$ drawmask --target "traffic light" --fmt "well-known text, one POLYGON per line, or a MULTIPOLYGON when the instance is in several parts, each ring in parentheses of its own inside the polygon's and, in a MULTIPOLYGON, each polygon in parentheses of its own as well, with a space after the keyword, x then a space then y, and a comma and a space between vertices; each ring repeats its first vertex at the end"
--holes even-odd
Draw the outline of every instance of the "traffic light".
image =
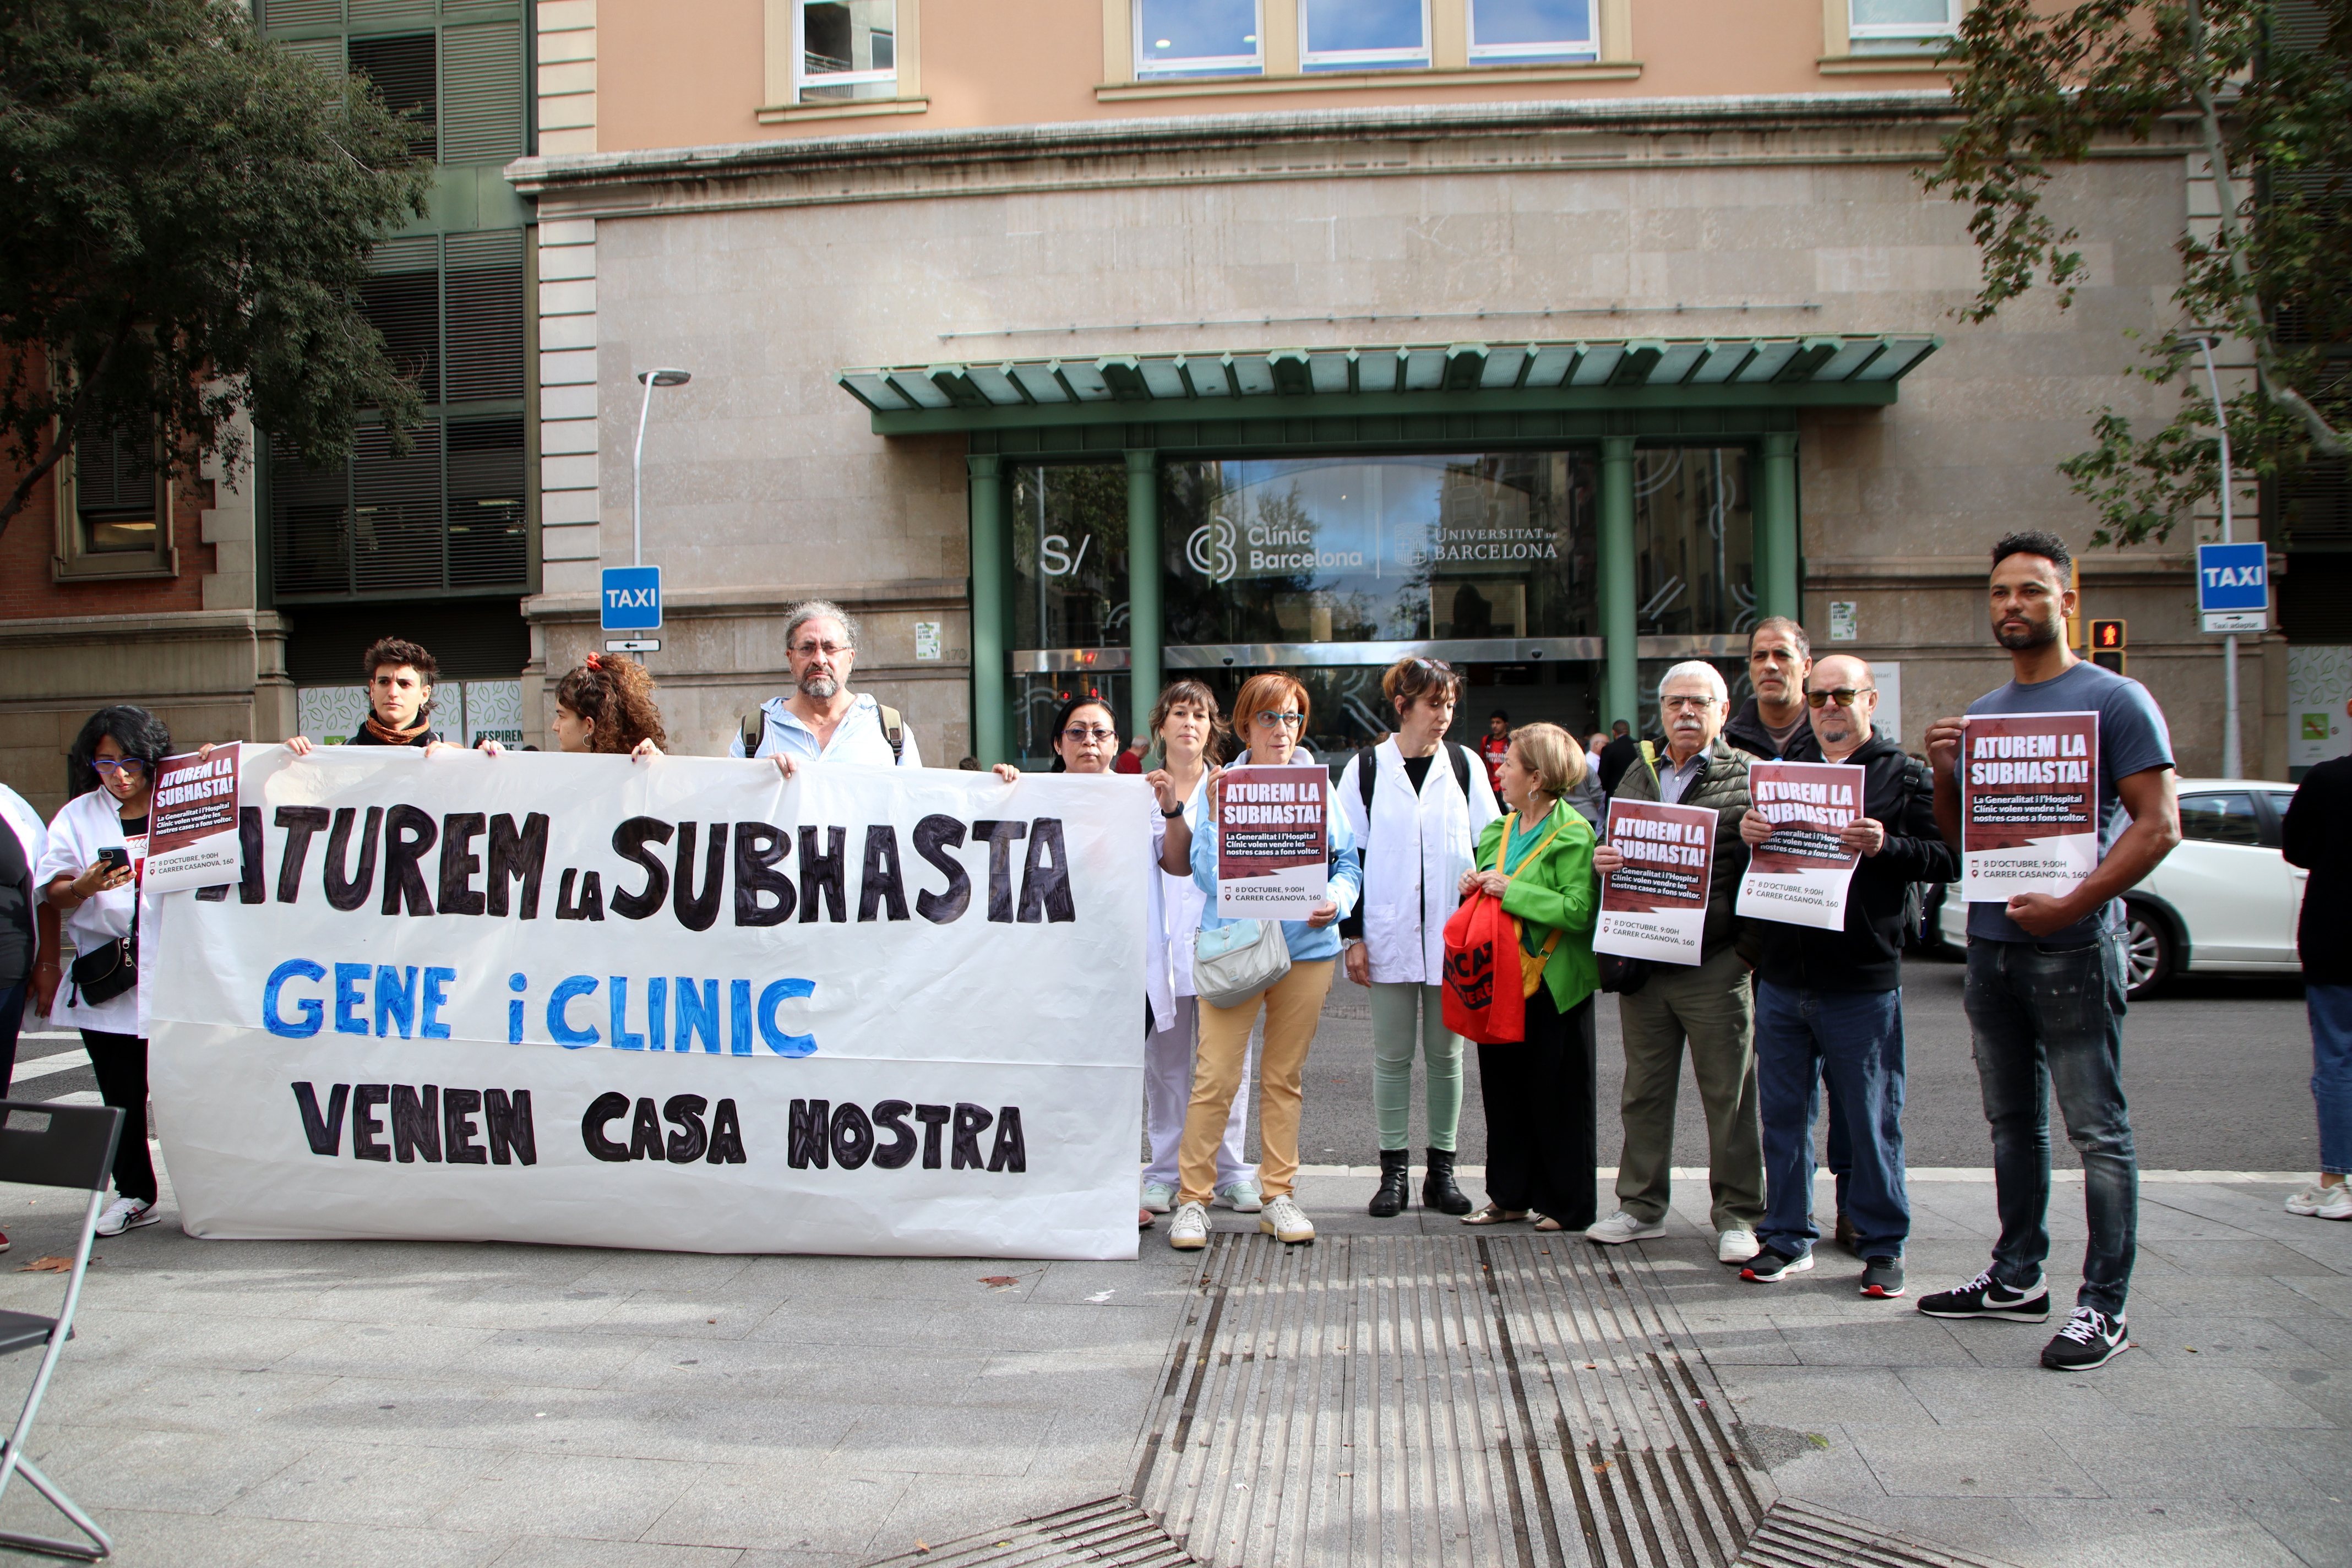
POLYGON ((2120 619, 2094 619, 2089 622, 2090 657, 2093 662, 2117 674, 2126 674, 2127 635, 2126 622, 2120 619))

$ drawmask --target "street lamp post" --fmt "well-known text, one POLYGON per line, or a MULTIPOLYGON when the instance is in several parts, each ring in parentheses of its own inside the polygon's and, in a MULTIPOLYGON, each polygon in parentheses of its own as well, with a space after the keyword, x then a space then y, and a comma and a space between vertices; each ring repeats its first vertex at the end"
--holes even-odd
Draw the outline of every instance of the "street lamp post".
POLYGON ((642 454, 652 395, 656 388, 681 385, 690 381, 690 373, 679 368, 663 367, 638 374, 637 378, 645 386, 633 459, 633 565, 642 565, 642 454))
MULTIPOLYGON (((2199 338, 2216 422, 2220 474, 2219 489, 2221 543, 2232 543, 2231 458, 2226 416, 2212 354, 2213 338, 2209 335, 2199 338)), ((2221 776, 2232 780, 2242 777, 2237 636, 2233 633, 2225 637, 2225 721, 2221 776)))

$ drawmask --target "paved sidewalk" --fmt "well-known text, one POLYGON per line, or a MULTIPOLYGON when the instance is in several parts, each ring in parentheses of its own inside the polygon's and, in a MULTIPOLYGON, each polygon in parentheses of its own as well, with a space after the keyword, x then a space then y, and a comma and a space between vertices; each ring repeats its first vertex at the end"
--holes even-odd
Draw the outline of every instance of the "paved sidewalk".
MULTIPOLYGON (((1124 1490, 1196 1265, 1151 1234, 1134 1265, 715 1257, 519 1247, 381 1243, 194 1243, 166 1223, 100 1243, 84 1310, 30 1451, 117 1535, 124 1564, 787 1565, 845 1567, 1124 1490)), ((2104 1564, 2343 1563, 2352 1558, 2352 1228, 2284 1215, 2275 1182, 2150 1180, 2144 1191, 2131 1352, 2100 1373, 2063 1377, 2034 1364, 2047 1329, 1936 1321, 1853 1294, 1853 1264, 1824 1249, 1822 1268, 1773 1289, 1748 1286, 1714 1261, 1696 1182, 1682 1181, 1672 1236, 1641 1249, 1744 1424, 1746 1444, 1780 1491, 2022 1568, 2104 1564)), ((1981 1268, 1992 1217, 1989 1182, 1915 1180, 1914 1290, 1958 1282, 1981 1268)), ((1 1187, 0 1306, 51 1310, 60 1280, 22 1267, 65 1246, 79 1205, 1 1187)), ((1300 1195, 1328 1233, 1463 1235, 1445 1216, 1364 1217, 1367 1174, 1307 1174, 1300 1195)), ((2053 1208, 2058 1265, 2071 1265, 2081 1239, 2080 1186, 2062 1184, 2053 1208)), ((12 1486, 0 1520, 48 1530, 47 1504, 12 1486)), ((30 1360, 15 1357, 6 1387, 20 1390, 30 1360)), ((1220 1229, 1255 1223, 1219 1210, 1220 1229)))

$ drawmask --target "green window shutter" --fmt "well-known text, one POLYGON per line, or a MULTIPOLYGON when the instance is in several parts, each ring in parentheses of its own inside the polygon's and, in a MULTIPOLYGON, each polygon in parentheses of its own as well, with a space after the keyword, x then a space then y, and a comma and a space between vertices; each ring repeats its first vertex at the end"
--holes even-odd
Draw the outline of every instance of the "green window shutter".
POLYGON ((277 42, 276 47, 310 59, 330 72, 340 74, 346 70, 344 41, 341 37, 327 37, 277 42))
POLYGON ((357 433, 352 468, 352 551, 354 588, 362 593, 432 590, 444 586, 441 426, 429 421, 412 432, 415 443, 406 457, 393 455, 388 431, 382 426, 364 426, 357 433))
POLYGON ((443 34, 441 161, 446 163, 503 163, 522 155, 525 92, 522 35, 517 23, 445 27, 443 34))
MULTIPOLYGON (((350 0, 349 9, 350 24, 353 28, 373 28, 387 25, 422 23, 429 26, 436 18, 436 0, 350 0)), ((272 16, 274 20, 278 7, 272 5, 272 16)))
POLYGON ((271 28, 341 26, 344 21, 343 0, 267 0, 262 11, 263 26, 271 28))
POLYGON ((77 426, 73 454, 76 507, 84 519, 93 521, 151 521, 155 517, 158 495, 155 443, 152 434, 142 438, 124 429, 110 428, 96 419, 85 419, 77 426))
POLYGON ((523 395, 523 235, 520 229, 446 237, 446 399, 452 403, 488 399, 520 398, 523 395))
POLYGON ((401 374, 415 379, 425 403, 441 402, 440 366, 439 238, 434 235, 380 242, 370 258, 373 275, 362 286, 364 314, 384 337, 388 353, 401 374))
POLYGON ((529 579, 525 504, 526 474, 523 422, 520 415, 451 422, 447 428, 449 587, 455 588, 525 587, 529 579))
POLYGON ((433 158, 436 151, 437 66, 436 33, 426 32, 350 39, 347 46, 351 70, 367 75, 388 110, 410 126, 409 151, 414 157, 433 158))
POLYGON ((349 475, 341 467, 320 468, 307 464, 290 445, 272 438, 268 441, 270 510, 275 590, 280 595, 345 593, 351 590, 349 475))

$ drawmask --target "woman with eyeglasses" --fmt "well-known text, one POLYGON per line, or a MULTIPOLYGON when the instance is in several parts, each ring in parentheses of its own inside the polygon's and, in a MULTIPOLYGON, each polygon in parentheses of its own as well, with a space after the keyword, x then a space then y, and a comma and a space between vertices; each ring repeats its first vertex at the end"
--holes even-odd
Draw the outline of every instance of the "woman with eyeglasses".
MULTIPOLYGON (((1291 964, 1286 973, 1265 990, 1227 1008, 1202 1002, 1198 1058, 1179 1159, 1180 1198, 1170 1233, 1171 1247, 1189 1250, 1205 1247, 1217 1147, 1239 1087, 1251 1031, 1262 1009, 1265 1019, 1259 1069, 1262 1212, 1258 1229, 1290 1245, 1312 1243, 1316 1230, 1292 1195, 1298 1162, 1297 1140, 1305 1066, 1339 950, 1335 924, 1357 901, 1361 883, 1353 830, 1327 784, 1328 896, 1306 920, 1280 922, 1291 964)), ((1234 699, 1235 725, 1246 749, 1232 765, 1274 765, 1315 760, 1299 745, 1311 710, 1305 688, 1290 676, 1267 672, 1246 680, 1234 699)), ((1206 779, 1186 812, 1192 876, 1205 896, 1200 927, 1212 930, 1226 922, 1214 912, 1218 860, 1216 812, 1223 779, 1206 779)))
POLYGON ((1532 1218, 1538 1230, 1553 1232, 1591 1224, 1596 1212, 1596 1036, 1593 1003, 1599 979, 1591 942, 1600 898, 1592 868, 1594 831, 1566 798, 1588 770, 1588 761, 1570 734, 1547 722, 1516 729, 1497 770, 1509 815, 1484 827, 1473 866, 1457 884, 1463 898, 1479 890, 1496 898, 1519 922, 1521 940, 1517 978, 1524 986, 1534 970, 1520 1041, 1478 1047, 1482 1100, 1487 1121, 1487 1204, 1462 1222, 1482 1226, 1532 1218))
POLYGON ((1408 1204, 1412 1079, 1417 1042, 1424 1060, 1427 1171, 1421 1197, 1423 1207, 1458 1217, 1472 1210, 1453 1175, 1463 1089, 1464 1040, 1444 1026, 1444 926, 1461 900, 1455 884, 1470 867, 1479 831, 1498 816, 1485 759, 1446 741, 1464 682, 1444 661, 1408 656, 1384 672, 1381 689, 1397 715, 1397 732, 1349 760, 1336 788, 1360 847, 1364 882, 1363 908, 1342 923, 1345 973, 1370 992, 1374 1052, 1373 1094, 1381 1177, 1367 1212, 1373 1217, 1394 1217, 1408 1204))
POLYGON ((155 768, 171 752, 170 731, 161 720, 142 708, 125 705, 100 710, 86 722, 69 752, 68 773, 75 795, 55 817, 36 878, 47 902, 58 909, 77 955, 69 974, 64 1020, 79 1030, 105 1104, 121 1109, 126 1118, 112 1168, 117 1196, 97 1221, 97 1234, 109 1237, 156 1222, 157 1184, 147 1142, 147 1041, 141 1026, 136 927, 138 885, 146 854, 155 768))
MULTIPOLYGON (((1176 1012, 1171 984, 1172 967, 1165 953, 1168 929, 1161 884, 1170 870, 1185 868, 1189 837, 1183 827, 1184 798, 1169 770, 1161 769, 1146 777, 1159 800, 1146 818, 1153 861, 1162 875, 1150 878, 1146 921, 1148 939, 1146 981, 1147 1052, 1152 1051, 1160 1031, 1171 1029, 1176 1012)), ((1122 747, 1116 718, 1106 700, 1084 695, 1066 700, 1055 713, 1049 733, 1055 759, 1049 772, 1109 779, 1117 776, 1114 763, 1122 747)), ((1139 1207, 1139 1228, 1150 1228, 1157 1210, 1145 1203, 1139 1207)), ((1008 784, 1020 778, 1019 769, 1000 763, 991 771, 1008 784)))

